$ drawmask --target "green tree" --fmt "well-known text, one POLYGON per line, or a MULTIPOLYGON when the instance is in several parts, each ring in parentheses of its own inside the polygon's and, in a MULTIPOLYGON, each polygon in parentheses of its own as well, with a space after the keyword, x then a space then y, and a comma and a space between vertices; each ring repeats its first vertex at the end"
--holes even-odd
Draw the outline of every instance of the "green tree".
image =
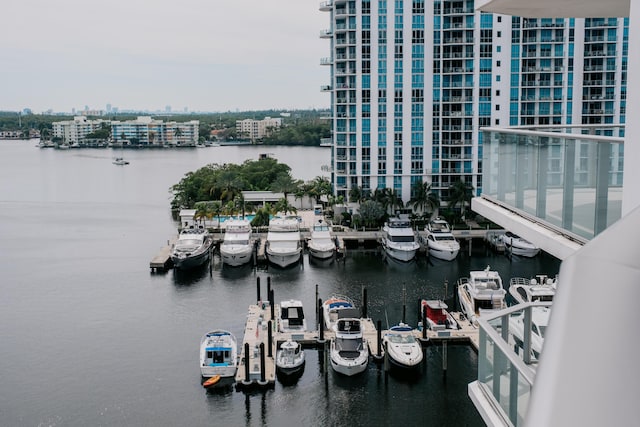
POLYGON ((380 202, 373 200, 365 200, 360 204, 359 213, 360 217, 362 221, 366 227, 377 227, 385 216, 386 211, 380 202))
POLYGON ((271 190, 277 192, 281 192, 284 194, 284 198, 287 198, 287 195, 290 193, 296 192, 301 185, 302 185, 302 181, 298 180, 294 180, 288 173, 282 173, 277 176, 275 180, 271 184, 271 190))
POLYGON ((272 209, 270 204, 266 203, 265 205, 257 210, 255 215, 250 224, 254 227, 268 226, 272 209))
POLYGON ((297 209, 292 205, 289 203, 287 198, 283 197, 274 205, 274 209, 278 212, 283 212, 286 216, 289 212, 293 213, 297 213, 297 209))
POLYGON ((419 180, 412 186, 412 197, 407 204, 407 206, 411 206, 423 213, 432 213, 440 207, 440 201, 438 195, 433 191, 430 183, 419 180))

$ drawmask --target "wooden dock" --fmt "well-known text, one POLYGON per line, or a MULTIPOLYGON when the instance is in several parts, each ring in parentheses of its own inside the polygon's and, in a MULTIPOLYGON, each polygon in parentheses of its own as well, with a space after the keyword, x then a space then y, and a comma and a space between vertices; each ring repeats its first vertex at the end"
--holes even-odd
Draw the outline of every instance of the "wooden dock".
POLYGON ((173 237, 172 239, 168 240, 166 245, 161 248, 159 253, 154 256, 150 262, 150 268, 152 272, 162 272, 167 270, 172 267, 172 263, 170 255, 172 246, 174 245, 177 240, 177 237, 173 237))
MULTIPOLYGON (((275 356, 279 345, 289 339, 299 342, 304 348, 322 349, 335 335, 333 331, 323 331, 323 340, 319 340, 320 334, 318 330, 292 333, 285 333, 279 332, 278 321, 279 305, 275 304, 272 312, 270 303, 266 301, 260 305, 249 305, 238 366, 235 378, 236 390, 242 390, 258 388, 270 388, 275 386, 276 372, 275 356)), ((471 344, 476 352, 479 345, 479 330, 458 313, 452 313, 461 328, 457 330, 423 331, 417 329, 413 331, 415 338, 421 342, 423 346, 450 343, 458 343, 471 344)), ((382 361, 384 354, 383 349, 378 350, 378 331, 373 320, 369 318, 361 319, 364 337, 368 346, 370 356, 377 361, 382 361)), ((380 336, 384 335, 387 331, 382 329, 380 336)))

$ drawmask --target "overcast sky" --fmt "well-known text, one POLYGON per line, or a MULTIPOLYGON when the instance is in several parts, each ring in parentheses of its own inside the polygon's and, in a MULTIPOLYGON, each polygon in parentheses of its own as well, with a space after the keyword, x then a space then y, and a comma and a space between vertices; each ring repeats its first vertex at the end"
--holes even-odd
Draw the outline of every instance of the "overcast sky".
POLYGON ((319 11, 320 0, 153 0, 113 0, 106 2, 79 0, 11 0, 0 3, 0 110, 69 111, 73 108, 105 109, 108 103, 121 109, 163 109, 169 104, 173 110, 206 111, 327 108, 330 102, 328 94, 320 92, 320 85, 329 84, 329 68, 320 66, 320 58, 329 56, 329 40, 319 38, 320 30, 330 27, 328 13, 319 11))

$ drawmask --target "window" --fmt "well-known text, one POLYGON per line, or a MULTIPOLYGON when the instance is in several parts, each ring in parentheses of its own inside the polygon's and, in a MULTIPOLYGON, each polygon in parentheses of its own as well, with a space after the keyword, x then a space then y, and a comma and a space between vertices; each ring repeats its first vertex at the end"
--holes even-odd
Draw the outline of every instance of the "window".
POLYGON ((500 110, 500 106, 498 103, 495 107, 495 110, 498 111, 500 110))

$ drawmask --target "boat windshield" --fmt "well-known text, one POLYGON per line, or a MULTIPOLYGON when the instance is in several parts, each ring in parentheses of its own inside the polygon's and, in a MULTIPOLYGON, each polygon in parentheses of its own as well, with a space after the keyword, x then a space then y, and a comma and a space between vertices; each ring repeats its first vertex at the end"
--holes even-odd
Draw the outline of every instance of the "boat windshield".
POLYGON ((250 241, 246 240, 230 240, 228 241, 223 241, 222 245, 224 246, 231 245, 248 245, 250 241))
POLYGON ((177 246, 185 247, 198 246, 202 244, 202 241, 197 239, 180 239, 179 243, 177 243, 177 246))
POLYGON ((390 240, 394 242, 414 242, 415 239, 413 235, 408 235, 410 236, 390 236, 390 240))
POLYGON ((407 334, 390 334, 389 333, 388 338, 391 343, 399 344, 412 343, 416 342, 415 338, 413 335, 407 334))
POLYGON ((451 235, 434 235, 434 239, 437 241, 453 241, 456 239, 451 235))

